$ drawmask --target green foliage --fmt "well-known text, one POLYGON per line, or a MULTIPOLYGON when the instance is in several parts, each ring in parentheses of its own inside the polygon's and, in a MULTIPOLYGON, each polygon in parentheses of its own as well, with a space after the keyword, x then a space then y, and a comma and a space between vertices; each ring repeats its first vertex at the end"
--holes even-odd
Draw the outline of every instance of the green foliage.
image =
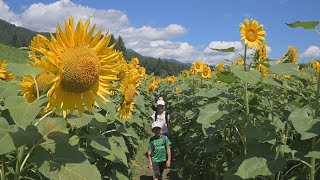
POLYGON ((231 48, 222 49, 210 48, 210 49, 220 52, 235 52, 235 48, 233 47, 229 47, 231 48))
POLYGON ((237 175, 244 179, 254 178, 257 176, 269 176, 274 174, 280 170, 284 166, 285 162, 285 161, 280 160, 276 161, 277 160, 268 161, 268 160, 264 158, 253 157, 243 161, 241 165, 239 167, 235 175, 237 175))
POLYGON ((303 27, 301 28, 308 29, 314 29, 318 26, 320 22, 318 21, 306 21, 304 22, 298 21, 291 23, 287 23, 285 24, 292 28, 303 27))

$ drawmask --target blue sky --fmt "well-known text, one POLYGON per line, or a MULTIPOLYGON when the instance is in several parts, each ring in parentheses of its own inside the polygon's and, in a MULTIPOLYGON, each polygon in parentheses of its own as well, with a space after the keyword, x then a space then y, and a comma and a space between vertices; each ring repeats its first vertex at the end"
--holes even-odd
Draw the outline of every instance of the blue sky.
POLYGON ((266 39, 269 57, 273 59, 280 59, 290 46, 297 47, 300 62, 306 62, 316 58, 320 60, 320 36, 314 30, 291 29, 284 23, 290 23, 298 20, 303 21, 320 21, 320 16, 319 12, 320 0, 312 0, 305 1, 297 0, 274 0, 264 1, 242 0, 226 0, 222 1, 208 0, 163 0, 159 1, 141 0, 136 1, 124 0, 105 1, 91 0, 62 0, 58 1, 50 0, 45 1, 27 0, 0 0, 0 18, 24 27, 39 31, 55 31, 56 23, 61 23, 71 14, 77 19, 81 18, 85 20, 90 17, 92 23, 102 27, 105 32, 109 31, 117 36, 121 34, 128 47, 144 55, 163 58, 173 58, 185 62, 192 62, 197 59, 201 60, 210 64, 216 64, 221 62, 225 59, 235 60, 243 51, 243 44, 240 40, 239 25, 246 18, 253 18, 263 24, 267 34, 266 39), (223 54, 209 50, 208 47, 219 48, 226 48, 234 45, 238 51, 234 53, 223 54))

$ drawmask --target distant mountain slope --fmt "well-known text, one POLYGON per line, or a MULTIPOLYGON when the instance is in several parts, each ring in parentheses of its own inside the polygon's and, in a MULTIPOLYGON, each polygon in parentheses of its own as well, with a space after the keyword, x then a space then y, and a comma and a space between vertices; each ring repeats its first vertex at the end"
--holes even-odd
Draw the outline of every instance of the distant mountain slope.
POLYGON ((18 47, 29 46, 30 43, 33 37, 37 34, 41 34, 47 37, 51 36, 50 35, 49 33, 37 32, 21 27, 18 27, 5 21, 0 19, 0 43, 3 44, 11 46, 18 47))
MULTIPOLYGON (((24 28, 16 26, 5 21, 0 19, 0 58, 6 59, 11 62, 23 63, 27 57, 27 52, 21 51, 17 49, 8 47, 8 46, 17 47, 28 47, 33 37, 37 34, 41 34, 49 38, 50 34, 46 32, 40 32, 42 33, 37 32, 24 28)), ((148 74, 153 73, 154 71, 155 75, 165 77, 169 75, 178 75, 178 73, 186 69, 190 69, 190 64, 186 64, 173 59, 163 59, 144 56, 130 49, 122 50, 127 61, 131 61, 131 58, 136 57, 140 60, 140 64, 145 67, 148 74)))

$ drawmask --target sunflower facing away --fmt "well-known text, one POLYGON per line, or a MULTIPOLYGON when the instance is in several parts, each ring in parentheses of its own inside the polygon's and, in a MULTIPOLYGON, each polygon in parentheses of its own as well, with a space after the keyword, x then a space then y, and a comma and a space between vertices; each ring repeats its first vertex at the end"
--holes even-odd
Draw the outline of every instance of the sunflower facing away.
POLYGON ((44 71, 40 73, 35 77, 35 78, 30 75, 27 75, 23 77, 23 81, 20 84, 23 94, 24 92, 24 97, 26 100, 26 101, 30 103, 37 99, 37 97, 38 97, 43 94, 50 88, 52 84, 52 80, 55 78, 55 74, 49 71, 44 71))
POLYGON ((119 115, 120 119, 129 119, 132 117, 132 113, 134 106, 134 105, 133 101, 136 93, 136 89, 140 84, 140 77, 139 73, 137 69, 132 69, 134 70, 131 70, 127 77, 122 81, 120 85, 120 89, 123 95, 124 99, 122 104, 120 108, 119 106, 119 115))
POLYGON ((14 77, 15 76, 11 73, 8 73, 6 69, 6 68, 8 64, 9 63, 7 63, 4 61, 0 61, 0 80, 3 80, 8 81, 13 79, 14 77))
POLYGON ((99 98, 104 102, 109 102, 103 95, 113 95, 108 89, 113 87, 112 82, 114 80, 118 80, 117 75, 121 66, 121 65, 118 61, 120 54, 119 52, 113 51, 113 46, 107 47, 110 40, 111 36, 107 34, 101 37, 101 27, 94 37, 95 25, 89 30, 90 20, 86 21, 84 25, 80 19, 75 29, 74 26, 74 21, 71 15, 68 22, 64 21, 65 31, 61 28, 60 24, 58 24, 55 38, 51 33, 51 39, 47 46, 49 48, 42 47, 37 49, 39 54, 45 56, 47 60, 56 67, 58 71, 53 81, 53 84, 48 92, 49 102, 47 108, 49 109, 54 108, 59 112, 63 111, 64 117, 68 109, 72 114, 76 108, 80 115, 85 111, 83 103, 89 111, 92 111, 93 104, 96 104, 95 96, 99 98))
POLYGON ((263 24, 261 24, 259 25, 257 21, 253 19, 250 20, 246 19, 244 20, 244 24, 240 24, 240 30, 241 40, 243 40, 245 45, 247 45, 249 48, 256 47, 256 48, 265 40, 264 36, 266 36, 266 32, 264 31, 263 30, 263 24))

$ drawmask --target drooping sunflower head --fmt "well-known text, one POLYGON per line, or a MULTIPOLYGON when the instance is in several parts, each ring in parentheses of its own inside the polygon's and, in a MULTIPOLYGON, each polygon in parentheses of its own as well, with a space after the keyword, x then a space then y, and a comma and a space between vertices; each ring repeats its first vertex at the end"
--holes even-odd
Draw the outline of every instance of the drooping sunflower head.
POLYGON ((297 57, 298 59, 297 54, 298 50, 297 49, 293 47, 289 47, 288 52, 290 56, 290 58, 292 63, 297 63, 297 57))
POLYGON ((119 112, 119 118, 123 120, 127 119, 131 119, 132 115, 132 112, 134 108, 134 103, 132 102, 130 103, 123 103, 121 107, 120 106, 118 110, 119 112))
POLYGON ((317 73, 320 73, 320 65, 319 61, 314 60, 313 62, 312 60, 311 66, 315 69, 317 73))
POLYGON ((223 61, 222 63, 220 63, 217 67, 217 73, 220 73, 224 71, 225 70, 223 61))
POLYGON ((261 24, 259 25, 257 21, 253 19, 250 20, 246 19, 244 20, 244 24, 240 24, 240 32, 241 40, 243 40, 245 45, 246 45, 250 48, 255 47, 257 48, 265 39, 264 36, 266 36, 266 32, 263 29, 263 24, 261 24))
POLYGON ((39 73, 35 78, 30 75, 27 75, 23 77, 23 81, 21 83, 20 81, 20 86, 22 89, 22 91, 27 102, 31 103, 41 95, 47 92, 50 87, 51 87, 53 79, 54 79, 56 75, 49 71, 46 71, 39 73))
POLYGON ((148 92, 151 93, 153 93, 158 86, 159 85, 155 82, 154 82, 150 84, 148 88, 148 92))
POLYGON ((7 72, 6 68, 8 64, 8 63, 4 61, 0 61, 0 80, 9 81, 13 79, 14 79, 14 74, 7 72))
POLYGON ((129 64, 136 68, 137 68, 138 65, 139 67, 139 59, 135 57, 136 58, 132 58, 129 64))
POLYGON ((267 51, 267 45, 264 43, 262 43, 259 47, 258 51, 259 49, 259 56, 258 61, 261 61, 267 59, 267 54, 266 49, 267 51))
POLYGON ((146 78, 146 69, 143 67, 139 67, 138 71, 141 78, 146 78))
POLYGON ((93 36, 95 29, 95 24, 89 31, 90 20, 88 20, 83 24, 81 19, 74 28, 73 16, 69 16, 69 21, 65 21, 64 24, 65 30, 58 24, 55 38, 51 33, 51 39, 48 44, 47 48, 43 48, 39 49, 39 53, 47 59, 52 64, 56 67, 58 71, 51 87, 48 93, 50 108, 54 107, 58 112, 63 111, 64 113, 69 110, 72 114, 76 108, 80 115, 84 112, 84 103, 89 111, 92 111, 93 104, 95 104, 95 95, 104 102, 108 101, 104 95, 113 95, 108 89, 114 86, 111 81, 118 80, 117 74, 118 75, 122 65, 119 61, 119 52, 113 51, 113 46, 108 47, 111 36, 106 34, 101 37, 102 28, 93 36))

